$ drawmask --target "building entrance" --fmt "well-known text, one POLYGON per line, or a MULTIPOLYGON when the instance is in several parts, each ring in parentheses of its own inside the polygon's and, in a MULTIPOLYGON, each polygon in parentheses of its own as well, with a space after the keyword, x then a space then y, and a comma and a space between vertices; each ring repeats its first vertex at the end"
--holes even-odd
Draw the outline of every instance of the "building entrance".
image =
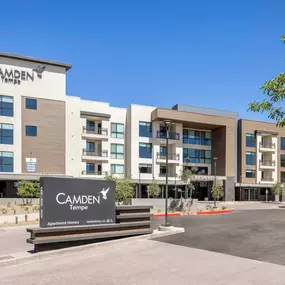
POLYGON ((257 188, 245 188, 244 191, 244 200, 247 201, 256 201, 257 199, 257 188))

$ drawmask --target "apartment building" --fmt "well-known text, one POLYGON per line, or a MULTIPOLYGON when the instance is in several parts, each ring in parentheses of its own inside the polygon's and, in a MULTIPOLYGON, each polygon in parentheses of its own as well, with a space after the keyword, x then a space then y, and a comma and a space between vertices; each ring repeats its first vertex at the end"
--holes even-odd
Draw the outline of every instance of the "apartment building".
POLYGON ((285 183, 285 129, 277 127, 276 124, 242 119, 238 121, 238 162, 239 166, 238 171, 238 182, 236 186, 236 200, 255 201, 259 201, 266 200, 266 193, 269 200, 274 200, 274 196, 271 192, 272 185, 276 184, 278 182, 285 183))
POLYGON ((215 179, 225 187, 225 200, 263 200, 274 183, 285 180, 285 131, 269 123, 244 120, 238 120, 238 113, 178 104, 169 109, 131 104, 128 108, 116 108, 105 102, 83 100, 79 97, 66 96, 66 75, 72 66, 69 64, 4 53, 0 54, 0 197, 15 197, 18 183, 21 179, 37 180, 43 175, 104 179, 106 174, 130 177, 136 185, 136 198, 149 198, 147 187, 154 179, 160 184, 163 190, 160 197, 165 197, 166 156, 166 132, 164 121, 171 120, 168 154, 169 160, 168 174, 169 178, 169 196, 174 198, 189 197, 189 191, 180 177, 183 169, 196 167, 193 182, 195 186, 193 197, 203 200, 211 199, 211 188, 215 179))

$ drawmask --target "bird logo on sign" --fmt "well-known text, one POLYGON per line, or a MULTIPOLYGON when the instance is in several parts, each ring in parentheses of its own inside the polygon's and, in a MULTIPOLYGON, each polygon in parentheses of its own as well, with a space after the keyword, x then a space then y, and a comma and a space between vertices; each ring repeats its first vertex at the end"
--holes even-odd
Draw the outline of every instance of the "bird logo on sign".
POLYGON ((104 187, 103 190, 99 193, 101 193, 103 197, 102 198, 106 200, 107 200, 107 194, 109 190, 109 189, 108 187, 105 191, 104 187))
POLYGON ((34 68, 33 71, 36 72, 38 77, 41 78, 42 78, 42 73, 45 71, 46 67, 47 66, 37 66, 37 68, 34 68))

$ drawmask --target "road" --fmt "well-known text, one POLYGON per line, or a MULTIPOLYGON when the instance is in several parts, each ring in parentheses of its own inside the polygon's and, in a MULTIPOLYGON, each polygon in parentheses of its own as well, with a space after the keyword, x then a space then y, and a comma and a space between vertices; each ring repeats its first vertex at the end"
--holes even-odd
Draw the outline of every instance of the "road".
POLYGON ((26 243, 26 239, 30 236, 29 235, 26 231, 27 226, 18 226, 20 227, 6 228, 0 229, 0 256, 8 254, 18 253, 19 252, 32 250, 33 246, 29 244, 26 243))
POLYGON ((171 285, 175 284, 208 285, 241 285, 254 284, 279 285, 284 284, 284 277, 285 267, 277 265, 197 249, 143 239, 123 240, 116 243, 92 247, 92 249, 79 251, 70 255, 65 255, 61 257, 39 261, 31 263, 0 268, 1 285, 47 285, 67 285, 83 284, 102 285, 150 285, 160 284, 171 285))

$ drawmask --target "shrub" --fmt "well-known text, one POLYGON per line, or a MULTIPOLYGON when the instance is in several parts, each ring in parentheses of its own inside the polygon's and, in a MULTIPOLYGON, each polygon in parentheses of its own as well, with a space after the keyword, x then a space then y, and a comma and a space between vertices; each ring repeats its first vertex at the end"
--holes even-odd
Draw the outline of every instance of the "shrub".
POLYGON ((32 209, 34 212, 39 211, 40 207, 38 205, 34 205, 32 209))
POLYGON ((16 209, 14 208, 12 208, 12 211, 15 216, 16 213, 16 209))
POLYGON ((10 206, 11 208, 11 204, 10 200, 7 204, 8 209, 10 206))
POLYGON ((24 208, 25 212, 29 212, 29 207, 26 207, 24 208))
POLYGON ((220 209, 224 210, 228 208, 226 206, 221 206, 223 207, 220 209))
POLYGON ((6 208, 1 208, 1 211, 3 215, 7 213, 8 212, 6 208))
POLYGON ((161 209, 157 209, 157 213, 161 213, 163 211, 161 209))

